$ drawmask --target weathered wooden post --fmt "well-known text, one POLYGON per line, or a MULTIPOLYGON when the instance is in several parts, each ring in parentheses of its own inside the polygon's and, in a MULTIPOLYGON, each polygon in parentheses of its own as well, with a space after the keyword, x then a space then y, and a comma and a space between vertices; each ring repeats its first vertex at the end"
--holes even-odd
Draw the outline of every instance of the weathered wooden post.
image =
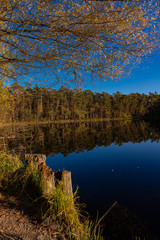
POLYGON ((62 172, 59 170, 57 170, 55 174, 55 178, 56 184, 57 185, 63 186, 62 187, 66 196, 72 198, 73 198, 72 182, 71 177, 71 172, 66 170, 63 170, 62 172))
POLYGON ((26 165, 31 164, 31 162, 37 163, 38 164, 45 163, 46 159, 46 155, 42 154, 25 154, 25 163, 26 165))
POLYGON ((42 191, 45 196, 49 196, 50 195, 54 192, 55 188, 55 180, 54 171, 53 171, 50 169, 49 168, 45 163, 43 163, 40 165, 41 173, 42 189, 42 191))
POLYGON ((55 180, 57 185, 59 184, 63 187, 65 195, 70 198, 72 199, 73 197, 72 183, 71 176, 71 172, 66 170, 64 170, 61 172, 58 170, 54 175, 54 171, 51 170, 46 164, 46 156, 42 154, 25 154, 25 161, 26 169, 29 168, 31 172, 35 167, 37 171, 40 171, 40 183, 42 191, 42 192, 45 196, 49 196, 50 195, 54 192, 55 188, 55 180))
MULTIPOLYGON (((47 166, 45 160, 46 162, 46 155, 40 154, 25 154, 25 161, 26 169, 29 168, 31 168, 31 172, 35 167, 37 170, 38 171, 40 171, 41 176, 40 178, 40 182, 42 193, 43 195, 48 196, 52 194, 55 189, 54 171, 53 171, 47 166)), ((36 173, 38 174, 38 172, 36 173)))
POLYGON ((72 183, 71 176, 71 172, 66 170, 63 170, 62 173, 62 180, 61 180, 63 185, 66 196, 68 196, 72 198, 73 196, 72 183))

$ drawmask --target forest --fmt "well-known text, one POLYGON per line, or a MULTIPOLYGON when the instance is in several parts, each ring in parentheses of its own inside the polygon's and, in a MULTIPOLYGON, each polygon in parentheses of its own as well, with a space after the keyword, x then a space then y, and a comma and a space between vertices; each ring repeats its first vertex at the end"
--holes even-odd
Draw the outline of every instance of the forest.
POLYGON ((0 89, 0 123, 13 122, 47 121, 71 120, 102 119, 142 119, 147 118, 158 119, 160 116, 160 96, 157 92, 147 94, 131 93, 127 95, 117 92, 111 95, 105 92, 99 93, 88 90, 74 89, 70 89, 63 86, 58 90, 51 88, 34 86, 36 87, 26 86, 22 86, 16 83, 15 83, 10 86, 5 85, 1 82, 0 89))

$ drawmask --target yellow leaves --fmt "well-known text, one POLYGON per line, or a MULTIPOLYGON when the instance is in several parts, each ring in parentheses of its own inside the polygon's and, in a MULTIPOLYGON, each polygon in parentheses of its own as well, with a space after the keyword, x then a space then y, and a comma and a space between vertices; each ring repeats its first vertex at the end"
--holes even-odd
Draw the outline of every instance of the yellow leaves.
POLYGON ((145 3, 137 5, 135 1, 125 1, 118 5, 116 1, 90 1, 89 3, 86 1, 81 2, 69 0, 67 1, 48 1, 34 0, 15 0, 11 1, 1 1, 0 6, 4 6, 4 16, 0 16, 0 32, 3 32, 0 39, 0 71, 9 76, 13 75, 26 74, 29 68, 33 68, 35 63, 43 66, 44 68, 51 69, 53 73, 62 70, 76 74, 82 68, 93 73, 100 74, 106 77, 114 76, 120 74, 127 64, 129 59, 134 56, 147 53, 148 49, 148 42, 154 41, 150 39, 151 31, 156 32, 156 24, 152 25, 156 18, 153 11, 149 10, 145 7, 145 3), (3 42, 4 39, 7 43, 5 46, 3 42))

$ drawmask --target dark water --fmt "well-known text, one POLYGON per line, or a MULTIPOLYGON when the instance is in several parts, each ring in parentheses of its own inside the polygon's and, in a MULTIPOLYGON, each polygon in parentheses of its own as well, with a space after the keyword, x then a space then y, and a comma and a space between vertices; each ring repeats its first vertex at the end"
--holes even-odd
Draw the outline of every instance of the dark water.
MULTIPOLYGON (((74 190, 79 185, 79 193, 82 202, 87 203, 87 209, 92 216, 96 216, 97 209, 102 215, 107 208, 117 200, 122 209, 126 207, 137 215, 141 222, 145 222, 150 232, 154 232, 157 237, 145 238, 148 239, 160 239, 160 174, 160 125, 146 122, 127 122, 116 122, 109 122, 74 124, 53 124, 40 126, 12 127, 5 129, 0 129, 1 142, 1 149, 5 143, 5 147, 24 154, 25 152, 38 153, 43 153, 47 155, 47 165, 55 170, 59 169, 61 170, 66 169, 72 172, 72 179, 74 190)), ((120 237, 114 239, 123 239, 120 237)))

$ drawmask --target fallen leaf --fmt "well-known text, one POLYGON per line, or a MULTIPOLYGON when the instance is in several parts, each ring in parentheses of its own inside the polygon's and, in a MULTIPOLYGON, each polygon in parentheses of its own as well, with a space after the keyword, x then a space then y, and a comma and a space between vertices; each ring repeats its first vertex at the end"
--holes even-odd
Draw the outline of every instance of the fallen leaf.
POLYGON ((18 212, 17 211, 16 215, 20 215, 22 213, 18 212))
POLYGON ((18 222, 21 223, 23 222, 23 219, 19 219, 18 222))

